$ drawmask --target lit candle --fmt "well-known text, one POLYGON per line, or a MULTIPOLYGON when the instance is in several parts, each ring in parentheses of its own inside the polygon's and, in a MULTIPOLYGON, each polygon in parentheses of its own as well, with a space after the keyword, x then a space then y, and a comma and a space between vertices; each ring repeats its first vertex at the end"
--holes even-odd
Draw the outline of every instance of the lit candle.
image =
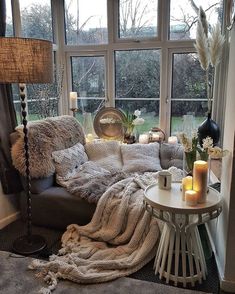
POLYGON ((76 109, 77 107, 77 92, 70 92, 70 109, 76 109))
POLYGON ((153 132, 152 135, 152 141, 157 141, 158 142, 160 138, 159 134, 153 132))
POLYGON ((182 179, 182 200, 185 201, 185 192, 188 190, 192 190, 193 178, 190 176, 188 176, 182 179))
POLYGON ((198 193, 198 203, 202 203, 206 202, 207 190, 207 185, 208 167, 208 163, 205 161, 199 160, 194 162, 193 173, 193 190, 197 191, 198 193))
POLYGON ((194 206, 197 205, 198 197, 198 192, 193 190, 189 190, 185 191, 185 198, 186 204, 190 206, 194 206))
POLYGON ((147 134, 140 134, 139 137, 139 143, 144 144, 148 144, 149 140, 149 135, 147 134))
POLYGON ((95 139, 94 138, 93 134, 89 133, 88 133, 86 137, 86 142, 91 142, 95 139))
POLYGON ((176 136, 170 136, 168 139, 168 143, 173 144, 179 143, 178 142, 178 140, 176 136))

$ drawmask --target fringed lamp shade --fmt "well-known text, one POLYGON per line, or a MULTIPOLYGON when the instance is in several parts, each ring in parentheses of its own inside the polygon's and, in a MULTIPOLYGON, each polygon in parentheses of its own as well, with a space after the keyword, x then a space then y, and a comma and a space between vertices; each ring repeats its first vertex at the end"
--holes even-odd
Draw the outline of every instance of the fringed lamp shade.
POLYGON ((17 38, 12 38, 0 37, 0 83, 49 83, 53 81, 52 47, 52 43, 48 41, 44 40, 35 39, 17 38))

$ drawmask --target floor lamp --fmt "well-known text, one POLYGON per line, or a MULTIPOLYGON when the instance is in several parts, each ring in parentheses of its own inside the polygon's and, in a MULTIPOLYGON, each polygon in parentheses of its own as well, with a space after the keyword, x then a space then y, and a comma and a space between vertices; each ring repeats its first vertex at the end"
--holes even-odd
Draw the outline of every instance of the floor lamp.
POLYGON ((27 230, 26 235, 20 237, 13 242, 13 250, 17 253, 25 255, 29 255, 40 251, 46 247, 46 243, 43 237, 32 234, 32 210, 31 203, 30 180, 30 164, 28 139, 27 116, 26 108, 25 83, 49 83, 53 81, 52 60, 52 43, 48 41, 35 39, 0 37, 0 83, 19 83, 21 107, 22 118, 24 138, 25 164, 25 172, 26 186, 25 191, 27 195, 27 230))

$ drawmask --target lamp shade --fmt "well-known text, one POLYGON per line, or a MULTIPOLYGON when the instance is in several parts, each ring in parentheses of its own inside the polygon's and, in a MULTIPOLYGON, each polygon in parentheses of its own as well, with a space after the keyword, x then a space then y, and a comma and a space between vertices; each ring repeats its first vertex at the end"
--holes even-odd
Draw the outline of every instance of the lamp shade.
POLYGON ((0 37, 0 83, 49 83, 53 81, 52 47, 52 43, 49 41, 36 39, 24 38, 20 38, 0 37))

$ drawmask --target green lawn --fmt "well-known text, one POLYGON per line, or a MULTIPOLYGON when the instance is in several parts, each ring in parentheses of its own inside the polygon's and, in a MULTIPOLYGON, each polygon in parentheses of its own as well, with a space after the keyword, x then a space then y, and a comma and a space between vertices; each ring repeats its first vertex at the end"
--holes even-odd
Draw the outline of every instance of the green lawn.
MULTIPOLYGON (((154 117, 151 115, 144 115, 142 116, 145 120, 145 122, 143 125, 137 126, 137 130, 139 134, 141 133, 148 132, 153 127, 158 127, 159 125, 159 117, 154 117)), ((182 131, 182 124, 183 122, 182 117, 172 117, 172 120, 171 133, 174 134, 180 131, 182 131)), ((28 121, 32 121, 40 119, 37 114, 29 114, 28 119, 28 121)), ((206 118, 204 117, 195 117, 195 123, 196 127, 206 118)), ((81 124, 83 123, 83 117, 81 113, 77 113, 76 116, 76 117, 81 124)), ((18 113, 17 114, 17 120, 19 124, 20 122, 20 117, 18 113)), ((94 115, 93 118, 94 120, 94 115)))

